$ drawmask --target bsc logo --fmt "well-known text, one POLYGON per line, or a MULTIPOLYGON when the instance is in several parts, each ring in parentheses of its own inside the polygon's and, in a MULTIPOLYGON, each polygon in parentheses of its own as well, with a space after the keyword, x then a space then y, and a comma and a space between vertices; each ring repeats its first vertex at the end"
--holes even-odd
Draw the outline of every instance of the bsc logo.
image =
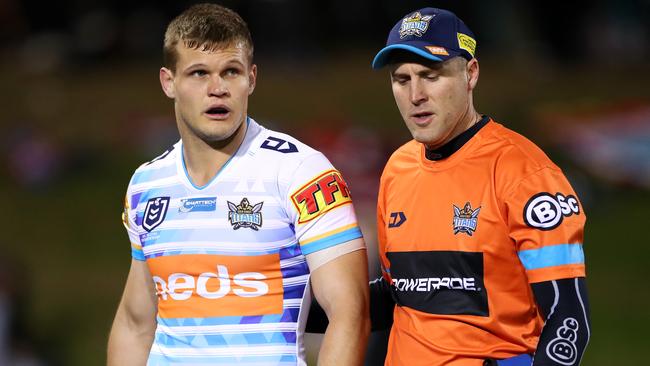
POLYGON ((323 173, 299 189, 291 196, 293 204, 300 215, 298 223, 301 224, 311 220, 328 211, 337 207, 351 202, 351 196, 347 185, 338 171, 334 170, 330 170, 323 173))
POLYGON ((563 326, 558 329, 556 333, 557 337, 550 341, 546 348, 547 355, 554 361, 564 365, 572 365, 576 362, 578 353, 576 344, 577 338, 577 331, 579 327, 577 320, 573 318, 566 318, 563 323, 563 326))
POLYGON ((551 230, 560 225, 564 217, 568 217, 574 214, 577 215, 580 213, 578 202, 576 197, 572 195, 565 196, 559 192, 555 195, 546 192, 542 192, 531 197, 525 206, 523 214, 524 220, 528 226, 542 230, 551 230))

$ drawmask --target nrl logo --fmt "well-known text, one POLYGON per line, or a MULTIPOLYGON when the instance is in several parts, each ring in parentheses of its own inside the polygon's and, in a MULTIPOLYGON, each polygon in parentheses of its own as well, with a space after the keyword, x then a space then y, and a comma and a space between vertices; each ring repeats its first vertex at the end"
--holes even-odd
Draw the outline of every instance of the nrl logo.
POLYGON ((414 36, 421 37, 425 33, 428 28, 429 22, 433 17, 433 15, 423 16, 418 12, 417 12, 403 19, 399 32, 401 38, 411 35, 416 35, 414 36))
POLYGON ((453 205, 454 214, 453 223, 454 230, 454 234, 458 234, 460 232, 464 233, 470 236, 472 236, 476 229, 478 221, 478 217, 481 207, 472 210, 471 204, 468 201, 462 209, 461 209, 453 205))
POLYGON ((229 220, 234 230, 244 227, 245 228, 250 228, 257 231, 260 226, 262 226, 262 217, 261 210, 264 202, 261 202, 251 206, 247 198, 243 198, 239 205, 236 205, 228 200, 227 202, 229 210, 229 220))
POLYGON ((164 221, 168 208, 170 200, 170 197, 156 197, 148 200, 145 210, 143 218, 142 227, 148 232, 150 232, 157 227, 164 221))

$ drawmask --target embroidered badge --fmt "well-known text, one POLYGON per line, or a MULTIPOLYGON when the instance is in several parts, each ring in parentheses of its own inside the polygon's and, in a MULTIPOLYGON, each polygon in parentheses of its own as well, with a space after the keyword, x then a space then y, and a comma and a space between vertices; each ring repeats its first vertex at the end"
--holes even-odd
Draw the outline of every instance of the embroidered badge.
POLYGON ((234 230, 244 227, 245 228, 250 228, 257 231, 262 225, 262 215, 261 210, 263 205, 263 201, 251 206, 247 198, 243 198, 239 205, 236 205, 228 200, 227 202, 229 210, 229 220, 234 230))
POLYGON ((420 37, 425 33, 428 28, 430 20, 433 18, 433 15, 423 16, 418 12, 411 15, 404 18, 399 31, 400 39, 410 35, 414 35, 420 37))
POLYGON ((481 207, 472 210, 471 204, 468 201, 462 209, 461 209, 454 205, 453 204, 454 215, 453 222, 454 234, 463 233, 472 236, 477 229, 478 217, 481 207))

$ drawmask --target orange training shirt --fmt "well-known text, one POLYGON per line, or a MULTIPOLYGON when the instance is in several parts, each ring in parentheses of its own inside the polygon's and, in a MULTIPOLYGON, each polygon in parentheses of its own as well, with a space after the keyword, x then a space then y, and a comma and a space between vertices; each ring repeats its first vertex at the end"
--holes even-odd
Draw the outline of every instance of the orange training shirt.
POLYGON ((391 156, 382 175, 378 201, 378 233, 383 276, 392 284, 398 304, 394 311, 394 323, 390 335, 386 365, 397 366, 481 366, 485 358, 501 359, 524 353, 534 353, 543 324, 529 283, 585 276, 584 256, 582 246, 585 215, 575 193, 559 168, 534 144, 522 136, 490 120, 456 152, 442 160, 433 161, 426 159, 424 145, 415 141, 407 142, 391 156))

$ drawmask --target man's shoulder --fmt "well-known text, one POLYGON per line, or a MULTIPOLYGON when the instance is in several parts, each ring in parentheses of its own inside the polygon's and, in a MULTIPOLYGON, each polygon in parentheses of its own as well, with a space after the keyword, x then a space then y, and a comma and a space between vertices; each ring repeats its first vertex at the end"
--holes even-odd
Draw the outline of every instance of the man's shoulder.
MULTIPOLYGON (((496 153, 495 155, 502 164, 510 165, 525 166, 532 170, 537 170, 546 167, 557 169, 557 167, 540 147, 528 138, 517 132, 498 123, 493 121, 488 131, 488 139, 493 141, 493 147, 496 153)), ((486 144, 487 147, 492 144, 486 144)))
POLYGON ((179 141, 167 148, 161 153, 150 160, 143 163, 134 171, 129 184, 131 186, 138 184, 142 184, 154 180, 169 177, 176 174, 176 159, 180 149, 181 143, 179 141))
POLYGON ((320 152, 289 134, 265 128, 262 128, 259 138, 257 140, 257 146, 252 146, 260 151, 259 152, 280 158, 295 159, 299 159, 320 152))
POLYGON ((261 127, 260 131, 256 138, 252 141, 253 145, 250 148, 256 159, 256 163, 263 164, 276 165, 283 170, 291 169, 303 164, 306 160, 315 158, 320 159, 326 159, 322 153, 289 134, 261 127))
POLYGON ((422 150, 422 144, 414 140, 410 140, 398 148, 392 153, 387 162, 384 169, 384 174, 397 173, 397 170, 410 167, 418 164, 422 150))

